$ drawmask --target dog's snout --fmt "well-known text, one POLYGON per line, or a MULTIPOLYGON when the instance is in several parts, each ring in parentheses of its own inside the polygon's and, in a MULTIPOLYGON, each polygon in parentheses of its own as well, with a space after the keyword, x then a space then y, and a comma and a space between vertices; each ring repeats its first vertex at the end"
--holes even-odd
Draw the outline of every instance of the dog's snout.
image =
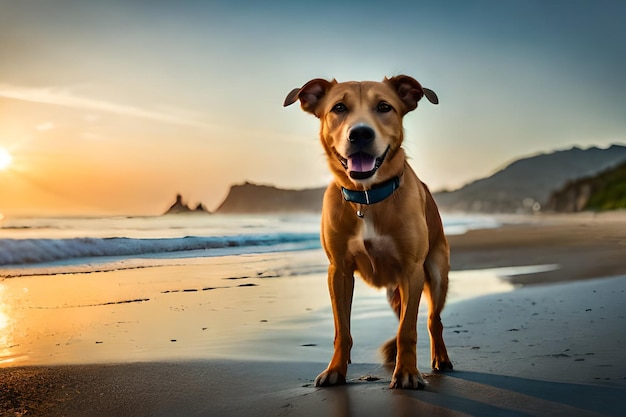
POLYGON ((361 125, 352 128, 349 132, 348 137, 349 142, 360 147, 367 145, 375 139, 375 133, 373 129, 368 126, 361 125))

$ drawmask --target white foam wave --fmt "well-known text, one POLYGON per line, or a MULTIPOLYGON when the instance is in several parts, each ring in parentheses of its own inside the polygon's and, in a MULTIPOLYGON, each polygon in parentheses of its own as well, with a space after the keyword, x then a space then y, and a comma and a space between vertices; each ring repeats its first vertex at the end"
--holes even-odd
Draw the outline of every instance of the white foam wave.
POLYGON ((112 257, 121 257, 175 253, 191 251, 207 251, 206 256, 210 256, 209 251, 230 248, 245 251, 250 247, 262 247, 292 244, 300 244, 307 248, 319 246, 319 233, 280 233, 275 234, 226 236, 220 237, 201 237, 191 236, 178 238, 141 239, 120 237, 110 238, 88 238, 48 239, 0 239, 0 266, 19 265, 28 265, 85 258, 112 257))

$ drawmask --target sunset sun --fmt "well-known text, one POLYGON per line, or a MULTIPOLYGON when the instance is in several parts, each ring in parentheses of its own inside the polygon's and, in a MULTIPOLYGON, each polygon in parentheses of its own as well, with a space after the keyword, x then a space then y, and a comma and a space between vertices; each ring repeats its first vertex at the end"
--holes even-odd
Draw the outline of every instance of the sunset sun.
POLYGON ((4 170, 8 168, 11 164, 12 160, 12 156, 9 152, 2 148, 0 148, 0 170, 4 170))

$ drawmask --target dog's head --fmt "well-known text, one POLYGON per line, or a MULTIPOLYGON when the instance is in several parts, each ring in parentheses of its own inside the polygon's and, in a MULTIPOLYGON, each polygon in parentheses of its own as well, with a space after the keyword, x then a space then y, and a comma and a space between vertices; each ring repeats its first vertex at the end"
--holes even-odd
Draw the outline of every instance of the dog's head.
POLYGON ((433 91, 423 87, 414 79, 408 76, 402 75, 390 78, 386 78, 381 82, 345 82, 339 83, 335 80, 313 79, 302 87, 292 90, 285 99, 284 106, 288 106, 300 100, 301 108, 319 118, 321 122, 321 140, 328 157, 331 169, 343 184, 347 178, 352 183, 360 187, 366 187, 399 174, 404 163, 404 154, 401 148, 403 137, 402 118, 406 113, 415 109, 424 95, 433 105, 438 103, 437 95, 433 91))

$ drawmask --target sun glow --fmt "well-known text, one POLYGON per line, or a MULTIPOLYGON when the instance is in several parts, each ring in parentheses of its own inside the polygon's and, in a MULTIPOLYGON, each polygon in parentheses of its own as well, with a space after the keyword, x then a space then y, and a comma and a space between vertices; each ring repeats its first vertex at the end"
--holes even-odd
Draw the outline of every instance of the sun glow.
POLYGON ((11 164, 13 158, 9 152, 2 148, 0 148, 0 170, 4 170, 8 168, 11 164))

